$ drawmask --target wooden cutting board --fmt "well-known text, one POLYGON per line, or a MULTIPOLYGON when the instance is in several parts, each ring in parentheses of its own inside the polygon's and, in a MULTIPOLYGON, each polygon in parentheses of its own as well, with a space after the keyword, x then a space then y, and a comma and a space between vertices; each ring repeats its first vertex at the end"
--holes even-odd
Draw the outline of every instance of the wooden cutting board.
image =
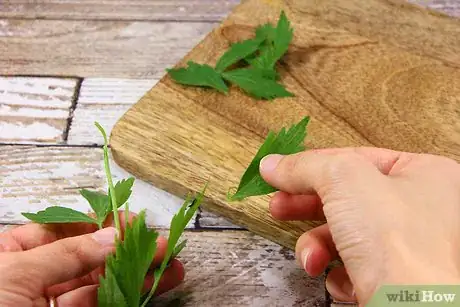
POLYGON ((226 198, 227 189, 237 186, 240 178, 268 132, 298 121, 305 115, 311 116, 306 143, 308 148, 356 146, 373 146, 391 148, 396 150, 442 154, 460 161, 460 20, 397 0, 247 0, 237 7, 228 18, 189 53, 177 66, 183 65, 189 60, 213 65, 231 43, 251 37, 256 26, 269 21, 275 23, 283 8, 294 27, 294 40, 288 53, 280 65, 282 81, 297 97, 270 102, 253 100, 233 87, 227 97, 214 91, 181 86, 166 76, 120 119, 112 132, 111 143, 116 162, 138 177, 179 196, 183 196, 190 191, 199 191, 209 179, 205 207, 260 235, 290 248, 294 247, 296 239, 301 233, 323 222, 278 222, 271 218, 268 211, 269 196, 251 198, 241 202, 227 203, 226 198))

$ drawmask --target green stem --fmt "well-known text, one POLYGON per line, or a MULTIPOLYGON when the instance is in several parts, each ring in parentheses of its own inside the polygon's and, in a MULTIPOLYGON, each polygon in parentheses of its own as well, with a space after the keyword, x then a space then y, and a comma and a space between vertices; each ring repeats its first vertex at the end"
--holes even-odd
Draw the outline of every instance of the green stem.
MULTIPOLYGON (((148 295, 142 304, 141 307, 146 307, 148 303, 152 298, 159 284, 161 277, 163 274, 167 266, 163 264, 162 264, 160 268, 154 272, 154 283, 148 294, 148 295)), ((164 260, 163 263, 165 263, 164 260)))
POLYGON ((121 229, 118 211, 117 201, 110 169, 108 149, 108 141, 107 136, 104 130, 100 124, 96 122, 95 125, 100 131, 104 139, 104 145, 103 149, 104 155, 104 165, 109 191, 111 198, 111 202, 114 218, 115 227, 120 235, 121 233, 121 229))

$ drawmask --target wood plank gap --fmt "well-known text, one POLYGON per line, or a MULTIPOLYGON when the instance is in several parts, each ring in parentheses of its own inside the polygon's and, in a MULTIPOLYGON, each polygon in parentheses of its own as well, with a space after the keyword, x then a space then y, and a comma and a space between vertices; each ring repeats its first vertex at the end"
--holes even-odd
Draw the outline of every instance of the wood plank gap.
POLYGON ((66 142, 68 141, 69 134, 72 123, 73 117, 74 112, 77 106, 81 88, 83 82, 83 78, 78 78, 77 81, 75 88, 74 94, 71 101, 71 105, 69 109, 69 115, 67 119, 67 124, 65 129, 63 133, 63 141, 66 142))
POLYGON ((0 142, 0 146, 27 146, 31 146, 39 148, 45 148, 49 147, 50 148, 54 147, 65 148, 101 148, 102 150, 103 145, 95 144, 82 145, 78 144, 47 144, 31 143, 23 142, 25 143, 15 142, 0 142))

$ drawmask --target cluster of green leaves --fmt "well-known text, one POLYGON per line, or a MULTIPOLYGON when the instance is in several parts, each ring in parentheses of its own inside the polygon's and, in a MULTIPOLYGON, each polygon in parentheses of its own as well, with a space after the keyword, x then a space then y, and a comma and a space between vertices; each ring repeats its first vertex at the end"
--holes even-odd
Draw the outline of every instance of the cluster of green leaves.
POLYGON ((228 197, 228 201, 240 201, 248 197, 253 196, 270 194, 278 190, 264 181, 259 170, 259 166, 262 159, 266 156, 272 154, 278 154, 287 155, 297 153, 305 150, 304 144, 304 140, 307 134, 306 128, 309 122, 309 117, 305 117, 298 123, 292 126, 287 130, 283 127, 278 134, 270 131, 265 140, 248 167, 242 177, 236 192, 232 196, 229 192, 228 197))
POLYGON ((34 222, 43 224, 60 223, 88 223, 97 224, 101 229, 108 215, 112 212, 118 233, 122 233, 119 217, 119 208, 124 205, 125 216, 124 239, 115 238, 116 252, 107 258, 104 277, 100 277, 100 285, 98 291, 98 306, 105 307, 145 307, 153 297, 163 274, 172 259, 176 257, 186 245, 186 240, 179 242, 186 227, 202 203, 206 187, 195 197, 188 196, 180 209, 174 216, 171 222, 166 254, 160 266, 153 271, 154 283, 151 289, 147 293, 143 291, 144 281, 156 252, 158 233, 154 230, 147 228, 145 220, 145 211, 141 211, 129 224, 129 207, 128 200, 132 193, 132 187, 134 183, 133 177, 119 181, 114 186, 110 168, 108 150, 108 141, 104 129, 96 122, 97 126, 104 138, 104 165, 108 186, 108 193, 103 193, 84 189, 79 192, 88 202, 92 209, 95 217, 91 217, 84 213, 66 207, 52 206, 36 213, 22 213, 25 217, 34 222))
POLYGON ((185 85, 206 87, 213 88, 225 94, 229 91, 226 81, 236 85, 248 94, 258 99, 264 99, 271 100, 281 97, 290 97, 294 95, 286 90, 284 86, 279 83, 279 75, 276 69, 276 64, 283 56, 287 51, 290 43, 293 37, 293 30, 285 13, 282 10, 278 23, 276 27, 269 23, 260 26, 256 29, 255 38, 246 40, 233 44, 220 58, 214 68, 206 64, 199 64, 189 60, 187 67, 167 70, 170 76, 177 82, 185 85), (242 62, 248 67, 239 68, 228 70, 230 67, 242 62))

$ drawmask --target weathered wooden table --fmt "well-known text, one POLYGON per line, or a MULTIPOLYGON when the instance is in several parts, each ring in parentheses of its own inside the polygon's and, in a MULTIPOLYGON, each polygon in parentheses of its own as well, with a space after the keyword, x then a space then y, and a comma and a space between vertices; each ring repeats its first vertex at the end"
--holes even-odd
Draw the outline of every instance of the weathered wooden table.
MULTIPOLYGON (((0 231, 26 222, 20 212, 40 210, 49 205, 56 204, 82 210, 89 209, 77 190, 81 188, 105 188, 102 160, 102 140, 92 123, 97 120, 109 131, 119 117, 164 75, 164 69, 171 66, 181 58, 237 4, 239 0, 119 0, 105 1, 83 0, 49 0, 41 1, 7 0, 0 3, 0 118, 0 231)), ((190 243, 181 256, 187 268, 186 280, 182 286, 160 298, 160 306, 322 306, 326 300, 323 278, 309 279, 295 263, 293 253, 202 210, 196 217, 186 234, 190 243)), ((135 212, 147 207, 149 224, 166 229, 173 214, 180 205, 182 200, 141 181, 136 181, 131 207, 135 212)), ((460 16, 460 0, 410 0, 455 15, 460 16)), ((116 178, 127 177, 127 173, 116 166, 114 170, 116 178)))

